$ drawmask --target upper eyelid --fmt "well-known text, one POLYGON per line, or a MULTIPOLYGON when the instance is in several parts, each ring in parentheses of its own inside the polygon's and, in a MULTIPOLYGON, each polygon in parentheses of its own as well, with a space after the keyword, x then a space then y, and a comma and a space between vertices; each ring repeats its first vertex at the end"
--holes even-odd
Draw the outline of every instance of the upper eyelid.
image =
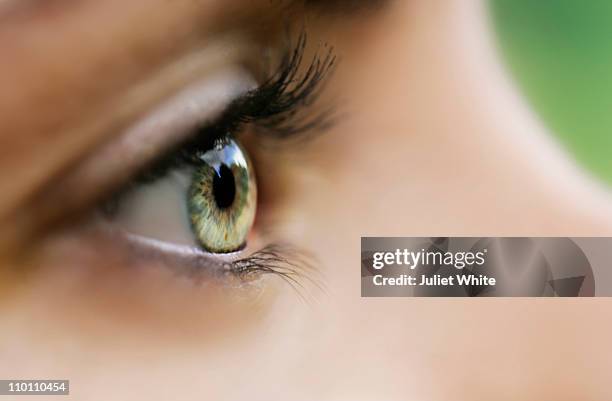
POLYGON ((231 102, 214 124, 201 127, 186 141, 181 143, 179 147, 170 151, 142 172, 146 177, 145 181, 162 176, 171 169, 191 164, 193 160, 193 155, 208 150, 213 141, 229 135, 238 135, 243 124, 253 123, 256 127, 256 135, 269 137, 274 140, 302 139, 317 128, 325 129, 329 127, 330 109, 317 115, 301 114, 318 96, 335 64, 335 55, 331 47, 326 46, 326 52, 322 58, 316 52, 304 72, 300 70, 306 46, 306 34, 303 30, 293 47, 288 48, 274 73, 259 85, 248 91, 231 102))
MULTIPOLYGON (((12 242, 6 244, 7 249, 18 249, 21 244, 26 243, 43 228, 56 222, 66 213, 75 213, 97 199, 104 191, 121 184, 119 181, 129 178, 130 170, 136 171, 156 156, 160 148, 180 139, 180 135, 189 134, 178 130, 171 132, 148 132, 143 121, 132 124, 132 135, 140 140, 129 139, 130 127, 87 157, 64 169, 63 173, 33 194, 26 202, 22 203, 5 227, 11 226, 21 229, 11 236, 12 242), (151 135, 150 140, 142 140, 148 138, 147 134, 151 135)), ((201 80, 202 84, 216 78, 216 83, 209 88, 212 98, 207 99, 208 115, 192 115, 183 124, 197 124, 207 120, 214 120, 231 101, 253 87, 255 82, 246 70, 237 66, 208 74, 209 80, 201 80)), ((192 99, 188 96, 194 87, 188 87, 157 107, 162 110, 166 107, 175 109, 187 106, 192 99)))

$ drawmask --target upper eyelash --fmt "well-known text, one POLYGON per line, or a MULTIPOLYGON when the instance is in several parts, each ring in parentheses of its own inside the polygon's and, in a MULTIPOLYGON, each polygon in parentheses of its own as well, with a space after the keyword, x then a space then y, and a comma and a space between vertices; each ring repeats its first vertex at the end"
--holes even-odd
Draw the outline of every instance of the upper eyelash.
POLYGON ((303 60, 307 42, 306 32, 302 30, 292 51, 287 51, 282 59, 276 73, 258 87, 233 102, 221 118, 221 126, 225 126, 230 131, 235 131, 239 125, 246 123, 255 123, 265 134, 283 138, 287 138, 322 127, 328 124, 331 111, 329 110, 315 116, 306 116, 296 120, 300 107, 312 104, 318 97, 323 86, 322 84, 335 67, 336 57, 332 47, 324 43, 325 51, 323 55, 316 52, 304 73, 300 75, 300 70, 303 60))
POLYGON ((172 169, 198 163, 197 155, 210 149, 215 142, 231 134, 238 133, 244 124, 253 124, 256 128, 256 134, 283 140, 305 136, 330 126, 333 110, 326 110, 316 115, 300 114, 303 108, 312 104, 318 97, 328 76, 335 66, 336 58, 332 47, 324 44, 325 51, 322 55, 316 52, 304 72, 300 74, 307 42, 307 34, 302 30, 294 46, 288 46, 275 72, 260 85, 232 102, 215 122, 195 130, 189 138, 155 161, 133 181, 141 183, 152 181, 163 176, 172 169))

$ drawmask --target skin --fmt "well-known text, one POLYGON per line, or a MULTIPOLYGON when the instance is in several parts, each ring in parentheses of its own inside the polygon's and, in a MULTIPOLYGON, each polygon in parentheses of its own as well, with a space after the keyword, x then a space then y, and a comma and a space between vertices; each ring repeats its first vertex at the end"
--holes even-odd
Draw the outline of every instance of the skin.
MULTIPOLYGON (((402 236, 479 235, 498 236, 612 236, 612 204, 609 194, 570 161, 522 100, 497 55, 482 1, 395 1, 348 16, 309 14, 305 17, 314 35, 332 42, 342 59, 321 100, 341 104, 344 117, 329 131, 297 149, 284 149, 274 154, 252 151, 265 195, 261 223, 254 231, 268 229, 315 254, 327 293, 309 287, 306 303, 278 279, 269 278, 244 296, 234 298, 226 287, 200 286, 121 252, 118 244, 92 235, 85 217, 60 229, 51 224, 67 211, 44 208, 43 200, 60 206, 96 186, 92 183, 64 180, 72 164, 95 153, 102 144, 195 77, 182 69, 162 68, 197 52, 198 74, 227 67, 246 56, 245 21, 268 19, 273 27, 275 14, 267 11, 267 2, 191 1, 100 1, 0 3, 0 52, 8 62, 0 63, 0 192, 3 296, 0 300, 0 358, 1 378, 69 378, 73 399, 287 399, 354 400, 381 399, 472 400, 609 399, 608 372, 612 371, 612 356, 608 350, 612 324, 601 312, 611 303, 604 299, 572 300, 494 299, 488 301, 425 299, 361 299, 358 273, 361 235, 402 236), (236 52, 219 52, 231 46, 236 52)), ((262 242, 265 235, 254 233, 253 243, 262 242)))

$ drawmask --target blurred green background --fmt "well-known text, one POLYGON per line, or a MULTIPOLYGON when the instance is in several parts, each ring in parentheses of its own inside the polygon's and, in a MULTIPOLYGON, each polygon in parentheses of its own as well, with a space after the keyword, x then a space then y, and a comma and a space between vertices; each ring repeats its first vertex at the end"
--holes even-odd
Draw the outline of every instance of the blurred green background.
POLYGON ((498 34, 498 40, 510 69, 533 107, 579 162, 608 183, 612 185, 612 0, 490 0, 492 14, 498 34))

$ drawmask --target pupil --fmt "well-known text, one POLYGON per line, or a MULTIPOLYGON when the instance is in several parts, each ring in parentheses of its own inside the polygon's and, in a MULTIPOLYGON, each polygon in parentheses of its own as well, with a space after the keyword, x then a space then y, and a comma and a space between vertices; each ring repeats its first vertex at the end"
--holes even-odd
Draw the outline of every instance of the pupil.
POLYGON ((223 163, 213 179, 213 194, 217 205, 220 209, 224 209, 230 207, 234 201, 236 193, 236 187, 234 175, 231 169, 223 163))

